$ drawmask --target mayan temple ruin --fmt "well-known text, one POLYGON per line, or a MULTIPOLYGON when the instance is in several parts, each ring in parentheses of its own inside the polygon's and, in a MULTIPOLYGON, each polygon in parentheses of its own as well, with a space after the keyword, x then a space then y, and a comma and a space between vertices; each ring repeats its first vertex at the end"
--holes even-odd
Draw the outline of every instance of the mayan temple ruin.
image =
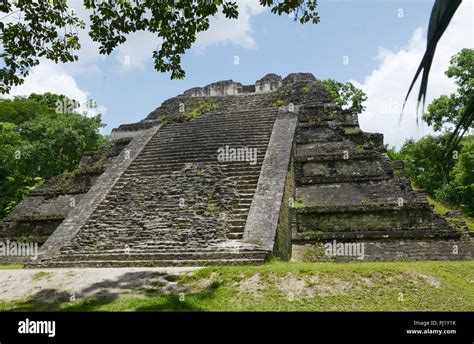
POLYGON ((284 78, 269 73, 253 85, 245 85, 229 80, 191 89, 165 102, 140 122, 122 125, 112 131, 110 143, 101 150, 83 155, 78 170, 52 179, 28 195, 0 224, 0 239, 36 242, 42 244, 38 260, 29 263, 29 267, 101 267, 230 264, 261 264, 273 257, 303 261, 356 260, 361 257, 325 254, 325 244, 347 243, 364 245, 364 260, 473 259, 473 245, 463 223, 437 214, 427 202, 423 191, 415 191, 404 176, 402 163, 391 161, 387 155, 381 134, 363 132, 359 127, 357 115, 334 104, 318 80, 309 73, 293 73, 284 78))

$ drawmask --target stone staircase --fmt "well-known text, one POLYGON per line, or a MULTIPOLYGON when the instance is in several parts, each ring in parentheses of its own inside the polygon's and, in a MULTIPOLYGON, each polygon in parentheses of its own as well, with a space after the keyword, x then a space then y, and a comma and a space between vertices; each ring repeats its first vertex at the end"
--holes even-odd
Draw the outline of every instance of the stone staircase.
POLYGON ((186 123, 172 123, 163 125, 150 140, 97 207, 71 242, 61 248, 60 256, 39 263, 47 267, 143 266, 197 265, 218 264, 255 264, 264 262, 269 253, 255 245, 247 244, 241 241, 249 209, 257 184, 263 160, 278 110, 267 110, 205 115, 186 123), (257 159, 255 164, 245 161, 218 161, 218 149, 227 146, 231 148, 257 148, 257 159))
POLYGON ((296 201, 294 210, 296 226, 293 232, 293 244, 307 244, 335 240, 342 241, 407 239, 412 238, 459 238, 459 232, 452 227, 447 220, 433 212, 422 193, 414 191, 402 173, 402 167, 390 161, 385 152, 381 135, 364 133, 359 129, 357 117, 331 104, 317 103, 304 106, 300 109, 299 123, 297 128, 295 162, 296 201))

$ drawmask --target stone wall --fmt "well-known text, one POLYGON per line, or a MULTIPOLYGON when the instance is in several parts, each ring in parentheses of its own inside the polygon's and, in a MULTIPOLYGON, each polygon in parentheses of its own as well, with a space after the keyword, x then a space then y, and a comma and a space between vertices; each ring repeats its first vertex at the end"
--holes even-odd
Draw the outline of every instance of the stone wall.
POLYGON ((289 230, 285 202, 285 197, 292 193, 292 182, 288 180, 290 173, 290 164, 293 146, 294 135, 297 119, 297 115, 293 113, 282 113, 275 122, 270 140, 262 167, 256 190, 246 223, 243 240, 248 243, 256 244, 284 259, 288 259, 290 255, 289 236, 289 230), (278 229, 280 232, 277 236, 278 229))
POLYGON ((184 96, 193 97, 233 96, 252 93, 258 93, 275 91, 282 86, 282 78, 275 74, 268 74, 256 81, 255 85, 242 85, 241 83, 228 80, 212 83, 203 87, 198 87, 187 90, 183 94, 184 96))
POLYGON ((293 253, 292 260, 297 261, 311 262, 322 261, 371 261, 436 260, 469 260, 474 258, 474 242, 468 238, 461 240, 394 240, 364 241, 352 242, 355 243, 364 244, 364 254, 363 259, 358 259, 357 256, 334 256, 326 255, 324 244, 334 245, 332 241, 321 242, 316 244, 299 244, 293 245, 293 253))
POLYGON ((280 259, 286 261, 290 260, 292 256, 292 228, 293 216, 290 206, 290 201, 295 199, 295 194, 294 171, 292 161, 290 161, 290 166, 285 185, 283 197, 280 207, 280 212, 275 240, 274 251, 274 255, 280 259))
MULTIPOLYGON (((412 189, 409 180, 403 175, 403 164, 389 160, 384 147, 382 134, 363 133, 358 124, 357 116, 330 103, 316 104, 301 105, 296 136, 296 153, 294 157, 297 205, 293 210, 295 225, 292 238, 294 260, 310 261, 343 260, 361 260, 350 254, 331 256, 325 254, 326 244, 333 243, 339 247, 364 247, 365 253, 362 260, 444 259, 472 259, 472 242, 466 235, 464 226, 457 227, 444 217, 434 212, 423 193, 412 189)), ((302 76, 292 76, 291 81, 297 80, 302 76)))
POLYGON ((255 82, 255 92, 257 93, 274 91, 278 89, 282 86, 282 78, 279 76, 275 74, 267 74, 261 79, 255 82))

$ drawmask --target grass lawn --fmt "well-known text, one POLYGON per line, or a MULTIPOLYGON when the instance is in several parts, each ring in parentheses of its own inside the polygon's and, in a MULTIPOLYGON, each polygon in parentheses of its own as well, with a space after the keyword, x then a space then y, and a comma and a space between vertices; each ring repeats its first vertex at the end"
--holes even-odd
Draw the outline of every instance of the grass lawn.
POLYGON ((17 264, 13 264, 9 265, 0 265, 0 270, 7 270, 22 269, 23 267, 23 265, 17 264))
POLYGON ((165 294, 160 286, 110 298, 92 298, 50 303, 43 303, 37 298, 9 303, 0 303, 0 310, 5 311, 37 310, 52 311, 60 310, 65 311, 474 311, 474 261, 438 262, 423 262, 343 263, 317 263, 273 262, 263 266, 243 267, 212 267, 183 274, 171 280, 177 283, 171 294, 165 294))

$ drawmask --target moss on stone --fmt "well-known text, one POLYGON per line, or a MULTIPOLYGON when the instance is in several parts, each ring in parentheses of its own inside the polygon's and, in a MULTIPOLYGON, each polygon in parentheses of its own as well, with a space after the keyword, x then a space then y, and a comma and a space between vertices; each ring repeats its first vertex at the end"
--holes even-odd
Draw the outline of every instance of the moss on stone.
POLYGON ((360 132, 360 129, 353 127, 343 128, 345 134, 348 135, 352 135, 360 132))
POLYGON ((198 118, 204 114, 215 111, 220 108, 220 102, 216 100, 210 99, 205 99, 207 100, 200 99, 193 108, 187 111, 181 112, 174 117, 174 121, 178 123, 183 123, 188 122, 197 118, 198 118))
POLYGON ((365 147, 362 145, 360 145, 356 147, 356 151, 359 153, 363 153, 365 151, 365 147))
POLYGON ((276 108, 280 107, 281 106, 285 105, 285 100, 281 99, 277 99, 273 104, 273 107, 276 108))
POLYGON ((302 200, 294 200, 292 203, 292 208, 298 209, 299 208, 303 208, 305 205, 302 200))

